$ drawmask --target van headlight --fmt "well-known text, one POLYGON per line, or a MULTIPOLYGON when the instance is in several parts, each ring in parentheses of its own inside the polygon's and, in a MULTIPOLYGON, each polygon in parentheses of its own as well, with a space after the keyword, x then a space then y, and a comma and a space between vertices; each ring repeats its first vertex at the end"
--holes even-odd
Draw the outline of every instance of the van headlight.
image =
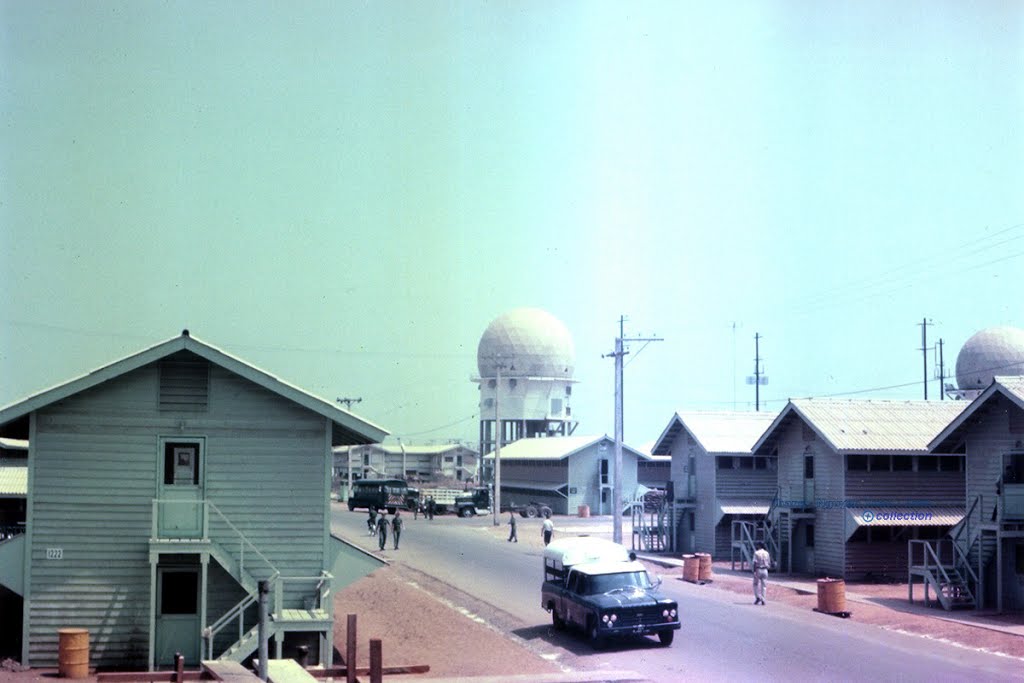
POLYGON ((662 614, 664 618, 670 618, 674 619, 677 613, 676 609, 665 609, 662 614))
POLYGON ((602 616, 602 620, 606 625, 610 625, 614 624, 617 620, 617 614, 606 614, 602 616))

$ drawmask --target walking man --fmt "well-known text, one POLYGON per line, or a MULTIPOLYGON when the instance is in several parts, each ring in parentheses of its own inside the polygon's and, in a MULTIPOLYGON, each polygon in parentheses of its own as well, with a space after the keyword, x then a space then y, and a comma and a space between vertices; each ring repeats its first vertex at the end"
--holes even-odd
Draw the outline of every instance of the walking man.
POLYGON ((753 587, 755 598, 755 605, 765 605, 765 597, 768 572, 771 562, 770 555, 762 542, 757 542, 752 564, 753 572, 753 587))
POLYGON ((371 505, 368 510, 368 518, 367 522, 368 530, 368 535, 373 536, 377 531, 377 521, 376 523, 377 513, 376 508, 371 505))
POLYGON ((394 517, 391 523, 392 527, 394 549, 398 551, 401 532, 404 526, 404 522, 400 515, 400 511, 396 510, 394 517))
POLYGON ((377 524, 378 544, 381 551, 385 550, 387 539, 389 523, 385 514, 382 514, 378 517, 377 524))
POLYGON ((510 535, 507 542, 518 542, 517 533, 517 522, 515 518, 515 513, 510 511, 510 518, 508 523, 510 526, 510 535))
POLYGON ((542 535, 545 547, 551 542, 554 528, 552 520, 548 517, 546 517, 542 525, 542 535))

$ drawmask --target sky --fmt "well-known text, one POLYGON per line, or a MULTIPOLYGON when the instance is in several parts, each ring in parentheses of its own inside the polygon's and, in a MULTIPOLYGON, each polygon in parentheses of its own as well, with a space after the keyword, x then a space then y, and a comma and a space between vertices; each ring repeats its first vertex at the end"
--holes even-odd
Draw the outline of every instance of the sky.
POLYGON ((193 335, 326 399, 359 398, 352 410, 411 444, 478 438, 477 343, 490 321, 516 306, 540 306, 565 323, 576 345, 576 434, 614 433, 613 351, 622 315, 626 338, 657 337, 663 342, 630 344, 624 373, 625 441, 638 446, 656 439, 677 410, 753 410, 755 335, 768 383, 760 388, 761 410, 780 410, 791 396, 922 399, 924 376, 936 373, 939 338, 948 373, 969 336, 997 324, 1024 327, 1024 4, 1013 2, 454 2, 0 2, 0 406, 15 401, 189 330, 193 335))

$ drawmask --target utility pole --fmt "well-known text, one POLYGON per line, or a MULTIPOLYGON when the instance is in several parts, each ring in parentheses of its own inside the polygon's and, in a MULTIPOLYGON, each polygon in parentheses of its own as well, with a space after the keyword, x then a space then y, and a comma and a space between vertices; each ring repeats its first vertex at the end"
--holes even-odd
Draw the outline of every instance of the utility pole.
POLYGON ((623 381, 623 357, 630 352, 625 347, 626 342, 645 342, 664 341, 660 338, 624 338, 624 316, 620 316, 620 335, 615 341, 615 351, 602 357, 612 356, 615 360, 615 437, 612 504, 613 508, 613 542, 622 543, 622 450, 624 434, 623 381))
POLYGON ((761 383, 760 379, 761 375, 760 370, 759 341, 761 337, 759 333, 755 333, 755 369, 754 373, 755 381, 755 411, 759 412, 759 388, 761 383))
POLYGON ((759 390, 761 385, 768 383, 768 377, 762 372, 760 364, 762 359, 759 354, 759 340, 764 337, 758 333, 755 333, 755 366, 754 375, 746 377, 747 384, 755 384, 755 410, 759 412, 759 390))
POLYGON ((922 346, 921 348, 923 360, 923 382, 924 400, 928 400, 928 377, 927 354, 928 349, 927 344, 927 326, 934 324, 924 317, 920 324, 922 331, 922 346))
POLYGON ((943 348, 944 342, 941 338, 938 340, 939 360, 939 380, 940 400, 944 400, 945 394, 945 385, 944 381, 945 377, 944 365, 943 348))
POLYGON ((493 525, 497 527, 500 523, 500 505, 501 501, 500 476, 500 453, 502 437, 502 431, 499 406, 499 399, 501 387, 501 371, 503 366, 499 363, 495 365, 496 374, 495 395, 494 399, 495 413, 495 447, 494 480, 493 525))

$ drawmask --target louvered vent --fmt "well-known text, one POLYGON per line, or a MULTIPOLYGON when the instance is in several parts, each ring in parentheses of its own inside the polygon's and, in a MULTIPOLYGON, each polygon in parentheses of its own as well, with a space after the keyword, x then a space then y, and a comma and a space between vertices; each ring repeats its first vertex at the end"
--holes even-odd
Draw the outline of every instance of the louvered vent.
POLYGON ((160 411, 165 412, 203 412, 207 410, 209 398, 209 362, 188 355, 184 357, 172 357, 160 362, 160 411))

